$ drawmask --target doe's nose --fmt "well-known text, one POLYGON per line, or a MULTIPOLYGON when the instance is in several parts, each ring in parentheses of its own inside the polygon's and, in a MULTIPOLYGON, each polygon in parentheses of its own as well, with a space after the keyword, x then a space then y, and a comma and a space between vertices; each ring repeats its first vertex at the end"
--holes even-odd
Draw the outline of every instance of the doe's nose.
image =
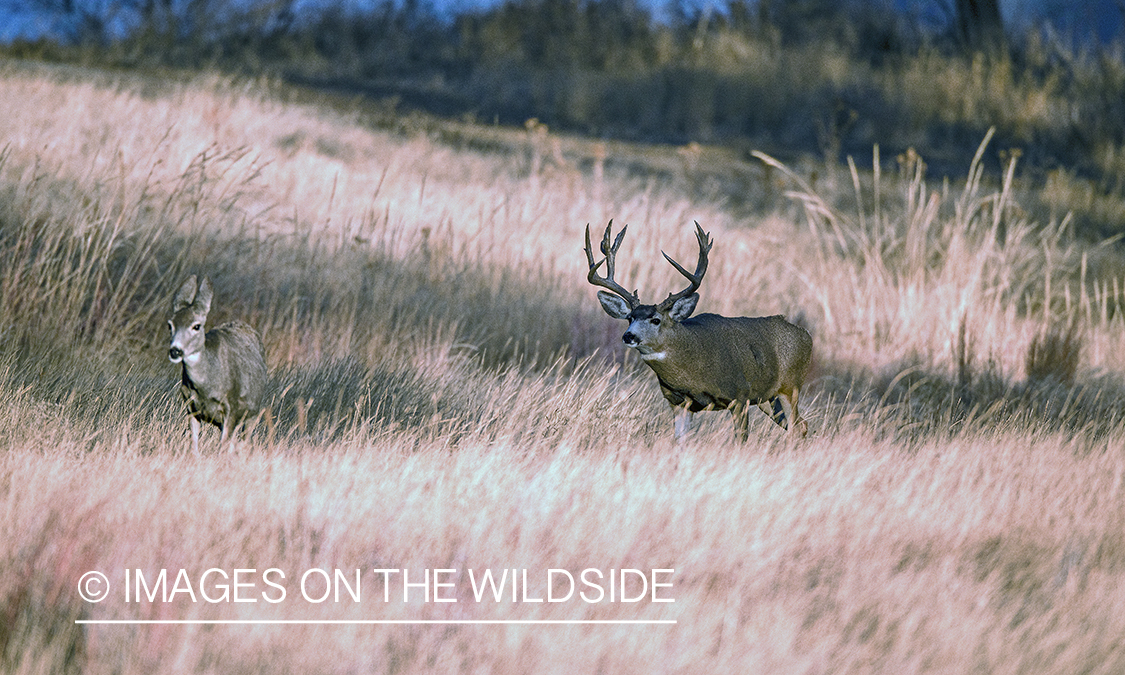
POLYGON ((181 348, 174 346, 169 349, 169 354, 170 358, 175 359, 182 358, 183 352, 181 348))

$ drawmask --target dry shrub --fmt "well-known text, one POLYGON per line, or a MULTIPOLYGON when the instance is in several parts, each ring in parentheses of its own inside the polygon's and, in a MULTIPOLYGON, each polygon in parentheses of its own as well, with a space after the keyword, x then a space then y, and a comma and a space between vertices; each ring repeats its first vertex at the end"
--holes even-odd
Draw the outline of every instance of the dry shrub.
POLYGON ((1064 327, 1053 325, 1042 330, 1032 341, 1027 350, 1025 364, 1028 381, 1040 382, 1050 379, 1069 385, 1074 383, 1083 343, 1083 338, 1076 324, 1071 324, 1064 327))

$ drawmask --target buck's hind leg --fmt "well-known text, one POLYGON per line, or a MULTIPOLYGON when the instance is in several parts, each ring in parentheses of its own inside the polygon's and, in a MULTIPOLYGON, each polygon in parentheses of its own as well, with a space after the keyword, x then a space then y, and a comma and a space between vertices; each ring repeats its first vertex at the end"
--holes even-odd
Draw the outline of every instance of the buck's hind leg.
POLYGON ((795 386, 791 391, 788 396, 792 413, 793 423, 791 431, 795 433, 799 433, 802 437, 806 437, 808 430, 808 424, 800 415, 798 411, 798 403, 799 389, 795 386))
POLYGON ((758 407, 772 420, 784 429, 789 429, 788 422, 780 397, 775 397, 767 401, 762 401, 758 403, 758 407))

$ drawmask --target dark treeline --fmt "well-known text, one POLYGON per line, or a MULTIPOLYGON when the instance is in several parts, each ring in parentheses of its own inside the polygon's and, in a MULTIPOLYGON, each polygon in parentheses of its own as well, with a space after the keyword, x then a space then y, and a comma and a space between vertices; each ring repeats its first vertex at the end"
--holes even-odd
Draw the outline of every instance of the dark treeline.
POLYGON ((360 8, 331 4, 314 9, 298 0, 116 0, 100 13, 77 0, 23 0, 55 11, 58 38, 8 46, 8 53, 134 67, 209 68, 395 97, 400 105, 463 118, 517 125, 533 117, 553 127, 598 136, 673 143, 700 142, 761 149, 783 155, 810 154, 835 162, 847 154, 869 158, 876 142, 888 158, 914 146, 938 172, 963 172, 985 131, 997 127, 995 149, 1018 149, 1027 170, 1087 181, 1098 194, 1125 194, 1125 61, 1121 44, 1090 44, 1040 27, 1015 36, 1001 25, 997 0, 934 1, 923 13, 905 14, 878 0, 730 0, 724 5, 690 5, 673 1, 659 13, 635 0, 510 0, 488 9, 441 14, 423 0, 389 1, 360 8))
POLYGON ((375 78, 394 76, 465 76, 483 68, 508 67, 574 72, 632 73, 670 66, 706 66, 710 38, 722 35, 780 47, 808 46, 828 47, 871 60, 916 52, 923 45, 991 50, 1005 46, 997 0, 933 1, 931 11, 913 15, 894 11, 889 0, 733 0, 701 6, 672 0, 658 13, 636 0, 509 0, 487 9, 442 14, 423 0, 379 0, 360 6, 343 2, 312 5, 296 0, 17 0, 24 9, 52 17, 53 32, 40 40, 15 45, 16 49, 53 53, 52 48, 83 47, 122 64, 220 68, 258 72, 261 68, 319 69, 350 77, 375 78))

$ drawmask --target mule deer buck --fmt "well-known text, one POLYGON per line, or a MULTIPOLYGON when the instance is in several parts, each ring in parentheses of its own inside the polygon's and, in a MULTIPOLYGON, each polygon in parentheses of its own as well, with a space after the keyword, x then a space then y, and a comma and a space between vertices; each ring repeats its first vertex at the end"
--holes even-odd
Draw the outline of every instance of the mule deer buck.
POLYGON ((213 294, 209 279, 205 278, 197 285, 197 277, 193 274, 181 286, 174 297, 169 325, 171 336, 169 360, 183 365, 180 392, 187 405, 192 436, 192 452, 198 456, 201 420, 221 427, 220 449, 225 444, 231 431, 259 410, 266 383, 267 373, 259 337, 255 330, 246 324, 238 321, 227 323, 205 331, 205 322, 210 309, 213 294))
POLYGON ((781 427, 806 436, 808 423, 798 413, 798 396, 810 367, 813 340, 806 330, 785 320, 782 316, 758 317, 728 317, 707 313, 691 317, 699 299, 698 290, 706 272, 712 241, 696 222, 699 255, 695 273, 690 273, 666 254, 662 255, 690 282, 686 289, 671 294, 657 305, 642 305, 636 291, 630 292, 614 280, 615 259, 627 228, 623 228, 611 244, 612 219, 605 231, 600 248, 604 259, 595 263, 587 224, 585 252, 589 263, 588 282, 611 292, 598 291, 598 298, 607 315, 630 322, 622 342, 638 351, 641 359, 656 373, 663 395, 673 408, 675 437, 681 441, 690 426, 693 413, 708 409, 728 409, 732 412, 740 441, 748 440, 749 404, 755 404, 781 427), (780 398, 788 399, 792 420, 788 422, 780 398), (607 267, 604 278, 596 273, 603 263, 607 267))

